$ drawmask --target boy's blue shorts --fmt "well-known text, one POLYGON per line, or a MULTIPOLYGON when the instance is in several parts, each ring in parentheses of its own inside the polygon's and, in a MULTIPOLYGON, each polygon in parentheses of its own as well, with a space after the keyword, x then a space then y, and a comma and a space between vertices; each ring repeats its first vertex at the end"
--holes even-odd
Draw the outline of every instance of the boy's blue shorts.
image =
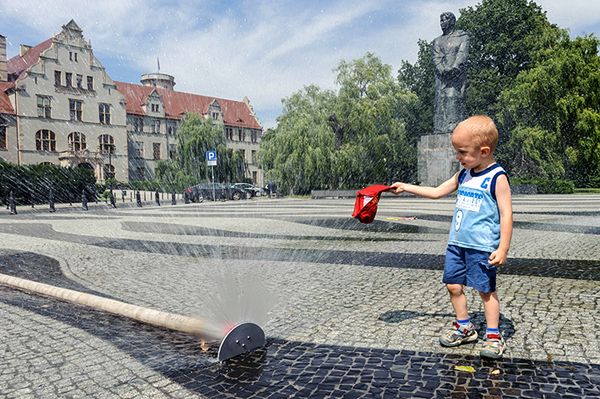
POLYGON ((443 283, 448 284, 459 284, 471 287, 483 293, 490 293, 496 291, 496 277, 497 267, 489 264, 489 259, 490 253, 474 249, 459 247, 454 245, 448 245, 445 260, 445 264, 443 278, 443 283))

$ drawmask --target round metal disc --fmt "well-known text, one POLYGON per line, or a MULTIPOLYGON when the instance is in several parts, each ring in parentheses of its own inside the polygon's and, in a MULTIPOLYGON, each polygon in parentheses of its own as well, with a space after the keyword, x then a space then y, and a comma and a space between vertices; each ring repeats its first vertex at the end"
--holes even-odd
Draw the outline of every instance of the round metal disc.
POLYGON ((229 331, 222 341, 219 348, 218 355, 218 360, 221 361, 235 357, 252 351, 258 348, 265 346, 266 342, 264 331, 256 324, 247 322, 239 324, 229 331))

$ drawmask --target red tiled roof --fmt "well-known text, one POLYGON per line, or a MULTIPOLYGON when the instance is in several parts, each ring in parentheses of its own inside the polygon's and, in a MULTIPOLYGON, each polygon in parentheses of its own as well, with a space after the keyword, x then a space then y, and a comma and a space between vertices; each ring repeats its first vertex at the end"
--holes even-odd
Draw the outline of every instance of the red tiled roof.
POLYGON ((243 127, 258 129, 262 128, 255 117, 252 114, 248 105, 244 102, 211 97, 188 93, 168 90, 160 87, 153 87, 115 81, 117 88, 124 96, 126 103, 126 112, 132 114, 141 115, 145 114, 142 107, 147 101, 148 95, 155 89, 160 96, 164 105, 166 117, 170 118, 181 119, 185 113, 191 113, 206 114, 211 103, 215 100, 219 103, 223 116, 224 124, 232 126, 243 127))
POLYGON ((15 112, 8 96, 6 93, 7 90, 14 87, 14 82, 0 82, 0 113, 9 114, 15 114, 15 112))
POLYGON ((27 50, 23 56, 18 55, 8 60, 7 65, 8 75, 17 75, 17 79, 22 77, 24 72, 31 66, 38 62, 39 57, 42 52, 46 50, 51 46, 53 38, 49 38, 43 42, 27 50))

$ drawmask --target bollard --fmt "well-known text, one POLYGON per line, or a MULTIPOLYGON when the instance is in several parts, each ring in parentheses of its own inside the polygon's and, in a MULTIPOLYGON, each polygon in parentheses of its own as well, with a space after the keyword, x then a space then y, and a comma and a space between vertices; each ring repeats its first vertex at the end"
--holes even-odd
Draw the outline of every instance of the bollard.
POLYGON ((112 190, 111 189, 109 196, 110 204, 112 208, 117 208, 116 203, 115 197, 112 190))
POLYGON ((136 202, 138 207, 142 207, 141 195, 140 194, 139 189, 136 193, 136 202))
POLYGON ((86 189, 82 190, 81 200, 82 204, 82 209, 85 211, 89 210, 88 209, 88 205, 87 196, 85 190, 86 189))
POLYGON ((17 213, 16 205, 16 201, 14 197, 14 193, 11 189, 9 196, 9 206, 10 214, 12 214, 16 215, 17 213))
POLYGON ((171 200, 171 205, 175 205, 177 204, 176 199, 176 195, 175 191, 172 191, 171 200))
POLYGON ((155 193, 155 201, 158 206, 160 206, 160 196, 158 190, 156 190, 155 193))
POLYGON ((53 189, 51 188, 50 187, 48 199, 49 203, 49 212, 51 212, 51 213, 55 212, 55 205, 53 195, 53 189))

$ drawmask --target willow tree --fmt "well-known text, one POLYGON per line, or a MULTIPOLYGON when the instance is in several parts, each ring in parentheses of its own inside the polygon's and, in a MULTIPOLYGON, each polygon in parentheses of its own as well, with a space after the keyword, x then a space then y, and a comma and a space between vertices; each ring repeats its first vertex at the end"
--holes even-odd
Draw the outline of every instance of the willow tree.
POLYGON ((339 87, 339 92, 335 104, 336 114, 341 124, 344 134, 341 148, 335 153, 335 172, 343 187, 355 188, 372 183, 383 183, 398 179, 411 180, 415 178, 416 164, 416 151, 406 134, 405 128, 407 117, 416 100, 416 96, 401 88, 393 76, 391 66, 383 63, 378 57, 368 52, 364 57, 349 62, 343 61, 338 65, 336 82, 339 87))
POLYGON ((277 182, 279 190, 284 193, 304 194, 309 193, 311 189, 324 189, 334 187, 335 179, 332 173, 332 159, 334 148, 334 135, 328 123, 328 119, 332 112, 335 95, 330 91, 323 91, 314 85, 310 85, 282 101, 284 110, 277 120, 277 127, 266 132, 263 138, 259 152, 259 160, 268 180, 277 182))

